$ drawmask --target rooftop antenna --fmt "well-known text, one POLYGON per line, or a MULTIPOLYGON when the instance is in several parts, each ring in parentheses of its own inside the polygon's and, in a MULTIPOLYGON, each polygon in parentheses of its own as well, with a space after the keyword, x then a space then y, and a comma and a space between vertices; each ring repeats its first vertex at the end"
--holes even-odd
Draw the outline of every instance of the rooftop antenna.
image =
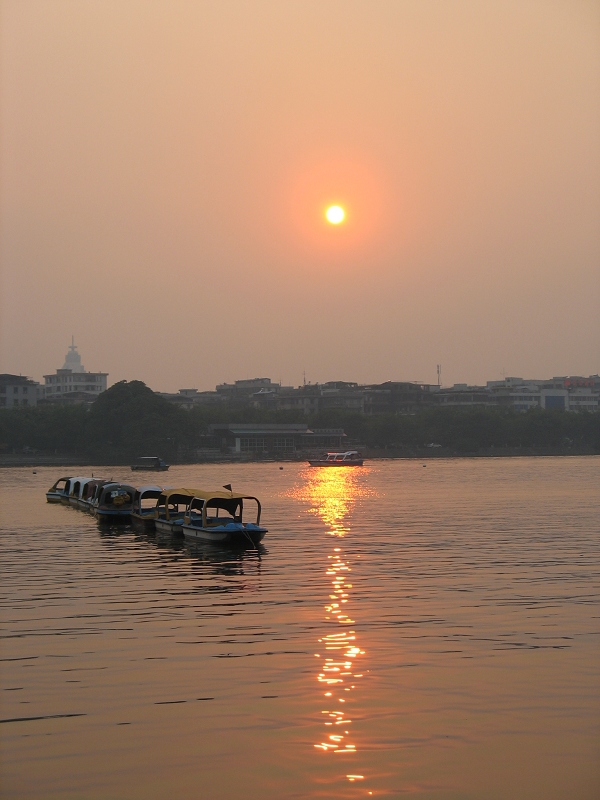
POLYGON ((441 388, 441 366, 439 363, 437 366, 437 382, 438 388, 441 388))
POLYGON ((304 369, 303 374, 303 385, 306 386, 306 372, 304 369))

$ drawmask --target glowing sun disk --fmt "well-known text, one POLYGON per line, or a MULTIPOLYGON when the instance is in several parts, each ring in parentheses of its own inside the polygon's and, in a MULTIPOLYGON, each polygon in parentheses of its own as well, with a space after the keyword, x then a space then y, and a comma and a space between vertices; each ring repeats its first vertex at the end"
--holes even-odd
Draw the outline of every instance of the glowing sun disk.
POLYGON ((325 215, 327 220, 333 225, 337 225, 343 222, 345 218, 345 213, 344 209, 340 206, 336 205, 331 205, 327 210, 325 215))

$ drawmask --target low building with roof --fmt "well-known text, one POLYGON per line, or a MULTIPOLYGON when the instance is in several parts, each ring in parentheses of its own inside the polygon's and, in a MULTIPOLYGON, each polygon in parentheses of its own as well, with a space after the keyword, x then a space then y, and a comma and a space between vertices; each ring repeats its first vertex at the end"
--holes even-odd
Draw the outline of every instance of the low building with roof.
POLYGON ((241 455, 246 454, 276 457, 293 455, 299 452, 332 449, 338 450, 345 447, 346 434, 342 428, 311 429, 305 424, 223 423, 216 423, 208 426, 208 436, 205 445, 227 453, 241 455))
POLYGON ((27 407, 36 406, 38 401, 38 395, 41 388, 39 383, 26 376, 7 374, 0 374, 0 407, 3 408, 27 407))

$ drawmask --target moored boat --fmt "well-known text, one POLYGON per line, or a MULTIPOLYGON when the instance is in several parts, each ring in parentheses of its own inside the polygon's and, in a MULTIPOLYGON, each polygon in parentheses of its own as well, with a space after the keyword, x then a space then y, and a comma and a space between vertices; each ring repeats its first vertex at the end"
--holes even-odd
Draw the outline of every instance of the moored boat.
POLYGON ((190 502, 198 490, 183 488, 167 489, 162 491, 157 500, 154 515, 154 524, 155 530, 159 533, 176 534, 182 534, 182 525, 185 512, 190 502))
POLYGON ((71 477, 66 481, 64 489, 62 494, 59 499, 62 504, 69 505, 71 496, 73 491, 73 484, 80 478, 76 477, 71 477))
POLYGON ((146 485, 136 489, 134 494, 130 516, 133 524, 139 527, 143 527, 147 529, 154 529, 155 525, 155 513, 158 501, 161 495, 164 491, 162 487, 151 485, 146 485))
POLYGON ((131 470, 136 471, 166 471, 169 469, 170 465, 165 462, 161 457, 139 457, 135 464, 131 465, 131 470))
POLYGON ((95 481, 94 477, 85 477, 81 476, 74 479, 73 480, 69 497, 69 504, 78 508, 87 510, 89 503, 88 496, 89 498, 90 487, 94 485, 95 481))
POLYGON ((185 538, 189 539, 222 544, 248 544, 257 545, 263 538, 268 529, 260 526, 261 505, 257 497, 230 492, 216 491, 211 492, 197 491, 189 503, 181 527, 185 538), (244 501, 253 501, 256 505, 256 522, 243 522, 244 501))
POLYGON ((64 498, 68 497, 66 490, 67 484, 70 487, 71 476, 66 476, 58 479, 46 493, 47 502, 52 503, 60 503, 64 498))
POLYGON ((85 510, 91 513, 93 513, 94 506, 97 504, 103 487, 109 483, 113 483, 113 481, 101 478, 95 478, 88 482, 85 488, 85 510))
POLYGON ((97 487, 95 495, 96 499, 92 502, 90 509, 100 521, 127 521, 130 516, 133 496, 135 492, 135 487, 128 485, 115 482, 108 482, 97 487))
POLYGON ((325 454, 319 459, 309 460, 310 466, 338 467, 359 466, 363 466, 364 460, 358 451, 353 450, 342 452, 329 452, 325 454))
POLYGON ((81 493, 82 485, 88 482, 91 478, 84 476, 76 476, 71 478, 66 487, 66 503, 74 507, 78 507, 80 494, 81 493))

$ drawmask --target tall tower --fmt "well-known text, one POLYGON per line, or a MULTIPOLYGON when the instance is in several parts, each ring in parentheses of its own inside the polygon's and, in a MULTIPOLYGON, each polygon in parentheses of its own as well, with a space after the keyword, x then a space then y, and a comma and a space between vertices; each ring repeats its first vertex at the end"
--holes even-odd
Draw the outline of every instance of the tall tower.
POLYGON ((77 348, 74 342, 74 336, 72 336, 72 343, 66 356, 64 365, 63 365, 62 369, 68 369, 75 373, 81 373, 85 372, 85 368, 81 363, 81 355, 77 352, 77 348))

